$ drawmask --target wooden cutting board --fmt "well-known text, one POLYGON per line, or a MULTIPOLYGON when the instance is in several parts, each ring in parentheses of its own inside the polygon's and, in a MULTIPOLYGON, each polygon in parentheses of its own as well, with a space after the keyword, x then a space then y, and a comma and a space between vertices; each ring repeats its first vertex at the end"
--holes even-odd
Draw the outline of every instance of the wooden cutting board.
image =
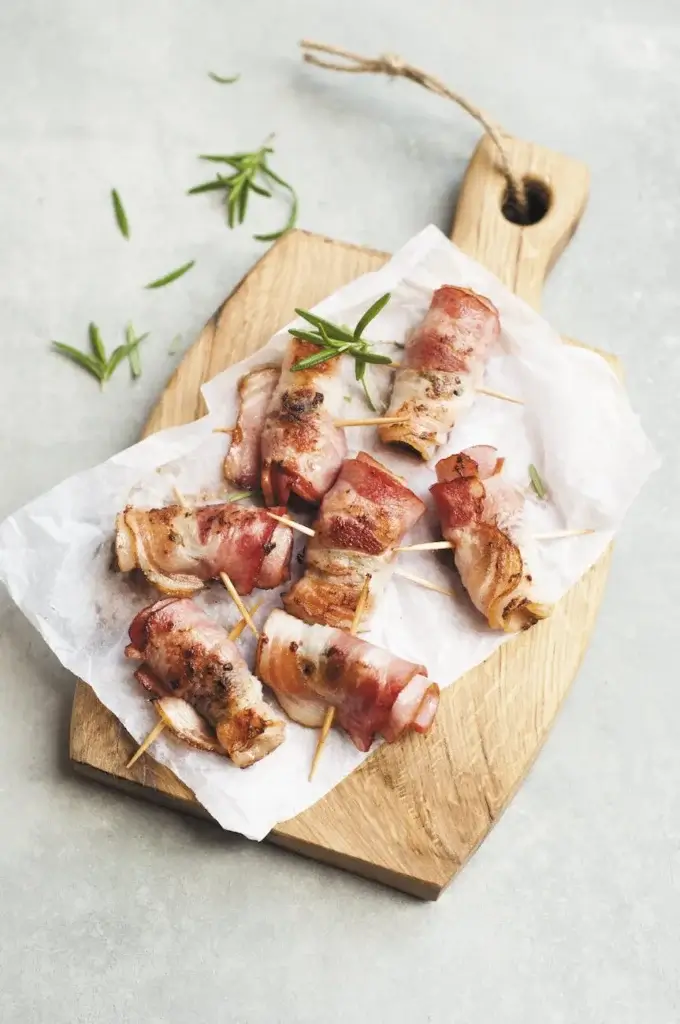
MULTIPOLYGON (((603 593, 609 562, 609 553, 560 601, 552 617, 516 638, 444 692, 435 727, 427 739, 412 735, 394 745, 385 745, 316 805, 273 830, 269 840, 295 851, 383 882, 424 899, 435 899, 490 830, 526 774, 542 744, 582 659, 603 593)), ((292 317, 294 306, 309 307, 357 276, 382 266, 387 255, 296 230, 277 242, 254 267, 208 323, 166 388, 144 434, 193 420, 204 412, 199 390, 203 382, 260 347, 292 317)), ((521 297, 538 308, 545 277, 576 228, 588 198, 588 170, 581 164, 533 144, 510 139, 510 156, 516 174, 536 183, 532 187, 532 213, 538 217, 547 200, 548 211, 537 223, 523 227, 505 218, 502 209, 506 189, 492 146, 485 138, 477 147, 462 185, 452 238, 464 251, 484 264, 521 297)), ((69 756, 77 770, 136 795, 194 814, 207 816, 190 791, 167 769, 145 754, 130 771, 124 768, 136 744, 85 683, 78 682, 74 701, 69 756)))

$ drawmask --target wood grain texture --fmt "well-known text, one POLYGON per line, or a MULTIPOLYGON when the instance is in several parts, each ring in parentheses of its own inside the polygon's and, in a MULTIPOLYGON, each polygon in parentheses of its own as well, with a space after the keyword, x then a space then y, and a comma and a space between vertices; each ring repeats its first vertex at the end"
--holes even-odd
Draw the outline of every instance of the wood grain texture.
MULTIPOLYGON (((425 899, 435 899, 486 835, 527 772, 543 742, 580 663, 602 598, 609 558, 607 554, 559 603, 552 618, 514 639, 444 692, 435 726, 427 741, 413 735, 393 746, 386 745, 312 808, 278 826, 268 838, 293 850, 386 883, 425 899)), ((146 433, 191 420, 202 412, 199 386, 213 375, 262 345, 292 314, 293 306, 310 306, 354 277, 383 265, 386 255, 297 231, 278 242, 250 272, 206 326, 167 387, 146 428, 146 433)), ((537 306, 544 277, 573 231, 587 199, 587 172, 581 165, 543 149, 514 140, 512 165, 523 173, 542 178, 552 188, 553 204, 543 222, 524 229, 507 222, 499 211, 504 187, 489 146, 483 140, 475 153, 463 185, 453 236, 458 245, 490 268, 523 297, 537 306)), ((206 815, 186 787, 147 753, 130 771, 124 767, 135 745, 117 720, 101 705, 89 687, 79 682, 73 709, 70 752, 74 767, 112 785, 200 816, 206 815)))

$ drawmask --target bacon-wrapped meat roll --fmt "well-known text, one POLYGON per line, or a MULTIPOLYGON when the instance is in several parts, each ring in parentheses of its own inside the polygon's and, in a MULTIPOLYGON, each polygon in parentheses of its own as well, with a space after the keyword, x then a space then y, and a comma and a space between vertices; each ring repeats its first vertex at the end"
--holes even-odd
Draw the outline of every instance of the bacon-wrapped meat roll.
POLYGON ((261 450, 261 436, 268 406, 279 379, 281 371, 279 366, 263 366, 252 371, 239 380, 238 389, 240 404, 237 422, 232 434, 231 444, 224 462, 224 475, 227 481, 247 490, 259 488, 260 482, 261 450))
POLYGON ((268 618, 261 633, 257 654, 256 671, 259 677, 274 690, 282 707, 293 720, 310 727, 321 726, 328 706, 335 706, 337 721, 349 734, 355 746, 362 751, 368 750, 376 734, 380 734, 390 743, 408 729, 423 733, 431 727, 439 702, 439 686, 428 679, 426 667, 408 662, 341 630, 319 625, 308 625, 280 610, 274 610, 268 618))
POLYGON ((369 616, 389 577, 394 550, 425 511, 425 505, 402 481, 369 455, 362 452, 355 458, 344 461, 339 477, 323 499, 315 528, 315 535, 307 546, 305 574, 283 598, 286 611, 304 620, 349 630, 367 574, 371 577, 365 615, 369 616))
POLYGON ((285 724, 263 700, 261 683, 250 672, 234 643, 230 641, 226 632, 189 599, 165 598, 142 610, 134 619, 129 630, 130 642, 125 652, 127 657, 145 662, 135 673, 137 680, 159 700, 163 717, 180 737, 194 746, 227 754, 238 767, 245 767, 261 759, 281 744, 285 735, 285 724), (215 730, 206 729, 205 722, 215 730))
POLYGON ((457 420, 472 404, 476 387, 480 386, 491 345, 500 333, 498 312, 489 300, 470 290, 447 285, 435 290, 429 311, 406 345, 401 366, 396 373, 390 405, 386 416, 405 418, 406 422, 379 426, 379 435, 382 442, 402 444, 414 450, 426 460, 433 456, 437 447, 443 444, 457 420))
POLYGON ((534 583, 527 561, 528 538, 523 527, 524 494, 500 476, 504 461, 491 446, 477 446, 442 460, 436 466, 438 482, 430 488, 438 512, 443 536, 453 546, 455 564, 465 587, 474 605, 486 618, 492 628, 512 632, 523 630, 550 614, 551 607, 531 599, 534 583))
MULTIPOLYGON (((115 545, 119 570, 125 572, 139 567, 150 582, 163 593, 180 596, 188 595, 200 589, 205 581, 219 578, 220 571, 229 574, 239 595, 249 594, 254 588, 271 589, 287 581, 293 544, 292 529, 274 521, 264 509, 245 508, 233 502, 190 508, 174 505, 158 509, 140 509, 129 506, 117 516, 115 545)), ((283 515, 285 507, 277 510, 283 515)))
POLYGON ((343 399, 340 359, 335 358, 303 370, 292 372, 291 367, 300 361, 316 354, 321 350, 313 344, 291 337, 282 368, 280 379, 269 404, 262 433, 261 448, 262 453, 261 484, 266 504, 270 506, 287 504, 291 492, 310 503, 317 504, 336 479, 347 450, 344 431, 333 423, 340 415, 343 399))

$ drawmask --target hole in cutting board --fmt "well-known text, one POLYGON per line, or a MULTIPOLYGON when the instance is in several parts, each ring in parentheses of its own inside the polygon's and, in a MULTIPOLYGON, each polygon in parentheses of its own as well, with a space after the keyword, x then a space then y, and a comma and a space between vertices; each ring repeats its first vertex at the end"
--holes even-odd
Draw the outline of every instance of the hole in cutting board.
POLYGON ((514 194, 507 186, 501 206, 502 212, 506 219, 515 224, 525 226, 532 225, 541 221, 550 208, 552 196, 549 187, 537 179, 525 177, 523 182, 527 199, 527 209, 521 209, 514 194))

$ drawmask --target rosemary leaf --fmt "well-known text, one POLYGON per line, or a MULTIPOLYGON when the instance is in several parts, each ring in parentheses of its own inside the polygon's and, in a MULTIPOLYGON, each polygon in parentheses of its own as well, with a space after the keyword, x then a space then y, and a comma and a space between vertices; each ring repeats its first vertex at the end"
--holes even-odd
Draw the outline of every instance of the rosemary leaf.
POLYGON ((244 154, 238 154, 230 156, 224 155, 207 155, 201 154, 199 159, 211 162, 226 163, 233 167, 236 170, 242 170, 241 162, 244 154))
POLYGON ((362 348, 361 353, 361 358, 369 363, 385 365, 391 365, 393 361, 389 356, 382 355, 362 348))
POLYGON ((103 366, 105 366, 107 360, 106 351, 98 327, 91 321, 88 327, 88 333, 90 344, 95 360, 103 366))
POLYGON ((295 313, 300 317, 319 329, 323 327, 328 337, 335 340, 346 342, 352 345, 356 344, 357 340, 352 332, 348 329, 335 324, 307 310, 296 308, 295 313))
POLYGON ((339 348, 350 344, 346 342, 340 342, 326 335, 325 337, 320 334, 294 328, 290 328, 289 332, 292 336, 316 345, 322 345, 329 347, 339 348))
POLYGON ((228 187, 228 180, 219 176, 215 179, 193 187, 187 191, 187 195, 194 195, 212 191, 224 189, 228 187))
POLYGON ((296 372, 308 369, 334 358, 340 357, 346 349, 346 346, 341 348, 329 348, 323 349, 319 352, 304 358, 296 363, 291 367, 291 372, 296 372))
POLYGON ((528 471, 531 485, 537 496, 541 500, 545 500, 547 497, 547 491, 541 478, 536 468, 533 464, 529 464, 528 471))
POLYGON ((250 182, 250 189, 257 194, 264 197, 272 198, 272 192, 254 182, 250 182))
POLYGON ((238 188, 232 188, 227 197, 227 218, 228 226, 233 229, 236 222, 236 205, 238 200, 239 194, 238 188))
POLYGON ((207 74, 212 80, 219 84, 233 84, 237 82, 240 78, 240 74, 228 77, 223 77, 211 71, 207 74))
POLYGON ((362 384, 366 401, 371 411, 376 412, 378 411, 373 401, 369 391, 366 376, 364 375, 361 379, 362 384))
MULTIPOLYGON (((252 237, 256 240, 265 242, 272 241, 276 241, 293 228, 296 222, 298 213, 298 198, 295 192, 290 185, 286 185, 291 194, 292 200, 288 219, 283 228, 276 232, 269 234, 257 234, 252 237)), ((274 178, 279 181, 282 179, 274 178)))
POLYGON ((132 377, 136 379, 140 377, 142 371, 139 350, 139 344, 148 337, 148 332, 138 337, 137 337, 131 322, 126 326, 126 342, 128 349, 128 360, 132 377))
POLYGON ((121 344, 114 349, 104 370, 103 380, 108 381, 117 367, 128 352, 128 344, 121 344))
POLYGON ((104 368, 91 356, 71 346, 61 342, 53 341, 52 344, 54 349, 80 366, 101 382, 104 380, 104 368))
POLYGON ((357 323, 354 333, 355 338, 359 339, 368 325, 382 310, 388 304, 392 294, 388 292, 375 301, 363 315, 357 323))
POLYGON ((244 220, 247 208, 248 196, 248 191, 245 187, 240 190, 238 201, 238 215, 239 223, 242 224, 244 220))
POLYGON ((195 260, 191 260, 185 264, 161 278, 158 279, 144 286, 147 289, 154 289, 166 286, 179 278, 189 271, 195 264, 195 260))
POLYGON ((111 189, 111 196, 114 212, 115 220, 122 235, 128 240, 130 236, 129 225, 126 213, 117 190, 111 189))

